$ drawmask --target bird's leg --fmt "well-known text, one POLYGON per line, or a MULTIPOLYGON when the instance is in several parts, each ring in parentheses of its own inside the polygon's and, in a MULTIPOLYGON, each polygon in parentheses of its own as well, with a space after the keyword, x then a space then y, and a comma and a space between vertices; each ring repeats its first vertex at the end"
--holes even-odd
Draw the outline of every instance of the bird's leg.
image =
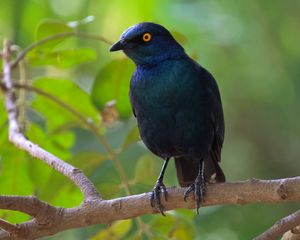
POLYGON ((160 193, 163 193, 165 199, 167 202, 167 191, 165 186, 163 183, 163 179, 165 171, 169 161, 169 158, 166 158, 165 160, 159 176, 155 185, 152 192, 151 197, 151 205, 152 207, 156 207, 159 212, 164 216, 166 216, 165 215, 162 208, 160 197, 160 193))
POLYGON ((194 192, 195 199, 197 211, 197 214, 199 214, 200 203, 203 201, 204 201, 204 196, 206 192, 206 184, 204 176, 204 162, 203 158, 200 162, 199 167, 199 172, 196 178, 194 183, 189 186, 189 187, 184 194, 184 199, 186 202, 186 199, 191 192, 194 192))

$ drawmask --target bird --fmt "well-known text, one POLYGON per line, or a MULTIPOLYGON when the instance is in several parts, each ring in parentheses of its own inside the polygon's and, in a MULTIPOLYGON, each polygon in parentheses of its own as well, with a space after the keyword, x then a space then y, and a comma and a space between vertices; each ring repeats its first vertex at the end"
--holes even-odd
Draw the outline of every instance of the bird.
POLYGON ((142 140, 148 149, 153 153, 164 160, 163 166, 153 189, 150 200, 151 206, 165 216, 161 200, 163 196, 167 202, 168 196, 167 189, 163 182, 165 172, 170 159, 174 158, 179 186, 187 187, 183 197, 186 202, 190 194, 194 193, 196 210, 199 215, 199 207, 205 199, 207 184, 213 182, 225 182, 225 176, 219 164, 221 159, 221 150, 223 145, 225 128, 222 104, 217 82, 211 73, 187 55, 183 48, 166 28, 158 24, 150 22, 143 22, 130 27, 122 33, 120 39, 110 47, 109 52, 122 51, 135 63, 136 68, 131 77, 129 95, 133 113, 136 118, 139 131, 142 140))

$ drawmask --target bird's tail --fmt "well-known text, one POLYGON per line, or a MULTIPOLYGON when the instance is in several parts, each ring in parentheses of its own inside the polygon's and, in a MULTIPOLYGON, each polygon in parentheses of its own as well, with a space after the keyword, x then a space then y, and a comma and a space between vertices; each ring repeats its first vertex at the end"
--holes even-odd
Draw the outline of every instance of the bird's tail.
MULTIPOLYGON (((177 171, 177 175, 178 181, 181 187, 185 187, 188 186, 194 182, 198 174, 199 166, 199 160, 196 160, 188 158, 178 157, 180 158, 175 158, 175 166, 177 171)), ((214 161, 212 157, 205 159, 204 170, 204 176, 206 181, 209 182, 225 182, 225 176, 222 170, 217 161, 214 161)))

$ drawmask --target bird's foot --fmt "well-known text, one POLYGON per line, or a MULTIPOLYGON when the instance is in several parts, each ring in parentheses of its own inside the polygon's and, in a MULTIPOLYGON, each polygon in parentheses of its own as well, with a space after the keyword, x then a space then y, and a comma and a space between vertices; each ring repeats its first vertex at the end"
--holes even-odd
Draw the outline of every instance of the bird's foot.
POLYGON ((160 196, 162 192, 163 195, 166 202, 167 200, 167 194, 168 194, 165 186, 162 181, 160 181, 158 180, 155 185, 152 192, 150 202, 151 200, 151 206, 156 208, 164 217, 165 215, 163 211, 163 206, 161 204, 161 200, 160 196))
POLYGON ((184 196, 184 200, 185 202, 187 198, 191 192, 194 192, 196 206, 197 210, 197 214, 199 214, 200 203, 204 201, 204 197, 206 193, 206 186, 205 179, 203 178, 196 178, 195 182, 191 184, 187 190, 185 191, 184 196))

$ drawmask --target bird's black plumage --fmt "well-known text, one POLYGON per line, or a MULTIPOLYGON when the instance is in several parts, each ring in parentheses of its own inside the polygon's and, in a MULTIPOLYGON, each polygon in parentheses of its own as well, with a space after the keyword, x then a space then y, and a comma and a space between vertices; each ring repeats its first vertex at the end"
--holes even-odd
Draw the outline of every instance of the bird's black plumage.
POLYGON ((136 63, 136 69, 132 77, 130 85, 130 98, 134 114, 136 116, 141 137, 145 144, 152 152, 165 160, 164 167, 153 191, 152 201, 162 213, 159 194, 166 191, 162 180, 169 158, 174 157, 179 182, 181 186, 190 186, 185 198, 189 192, 194 191, 198 208, 205 191, 205 183, 214 180, 220 182, 225 181, 225 177, 219 165, 224 137, 224 121, 221 100, 217 84, 213 76, 205 69, 189 57, 168 31, 160 25, 152 23, 141 23, 130 28, 123 33, 119 42, 112 46, 111 51, 121 50, 136 63), (150 39, 143 39, 150 33, 150 39))

